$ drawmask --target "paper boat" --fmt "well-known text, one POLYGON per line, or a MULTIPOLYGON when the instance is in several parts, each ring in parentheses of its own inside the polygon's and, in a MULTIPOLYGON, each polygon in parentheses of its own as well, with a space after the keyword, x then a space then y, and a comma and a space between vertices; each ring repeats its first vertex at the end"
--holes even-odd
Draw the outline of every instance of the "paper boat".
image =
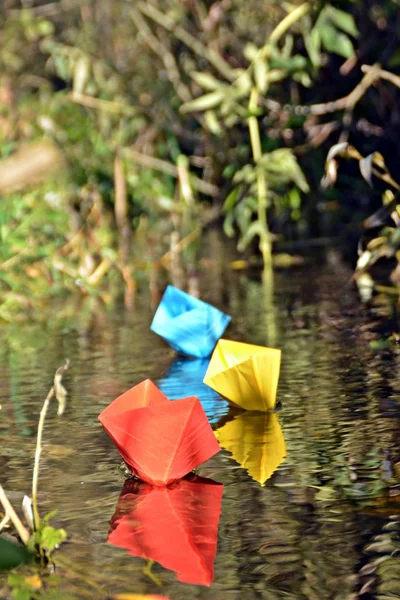
POLYGON ((115 513, 110 522, 111 527, 107 542, 127 550, 130 555, 145 558, 158 562, 164 567, 176 572, 178 580, 182 582, 208 586, 212 583, 217 541, 218 526, 220 515, 223 486, 211 480, 198 477, 191 479, 183 479, 169 487, 159 488, 136 483, 132 480, 127 480, 122 491, 115 513))
POLYGON ((252 478, 263 486, 282 462, 286 454, 286 444, 277 414, 273 413, 266 415, 258 413, 245 412, 238 415, 232 420, 226 423, 214 432, 221 446, 232 454, 232 458, 243 468, 247 471, 252 478))
POLYGON ((171 401, 163 394, 151 380, 147 379, 124 393, 111 403, 98 417, 130 470, 140 479, 154 485, 166 485, 182 477, 218 452, 220 448, 199 400, 194 396, 171 401))
POLYGON ((270 348, 221 339, 218 343, 211 358, 207 372, 204 378, 205 383, 232 402, 245 410, 266 411, 273 409, 276 403, 276 396, 280 369, 281 353, 279 349, 270 348))
POLYGON ((152 321, 151 330, 163 338, 178 352, 191 356, 202 358, 209 357, 218 341, 232 318, 209 304, 194 297, 181 290, 169 285, 163 296, 152 321))
POLYGON ((168 370, 164 377, 156 382, 158 387, 168 398, 173 399, 181 397, 183 392, 189 395, 194 395, 198 397, 210 423, 217 423, 229 410, 229 405, 227 401, 221 398, 219 394, 203 383, 203 380, 209 364, 209 358, 203 359, 199 359, 183 357, 177 357, 168 370))

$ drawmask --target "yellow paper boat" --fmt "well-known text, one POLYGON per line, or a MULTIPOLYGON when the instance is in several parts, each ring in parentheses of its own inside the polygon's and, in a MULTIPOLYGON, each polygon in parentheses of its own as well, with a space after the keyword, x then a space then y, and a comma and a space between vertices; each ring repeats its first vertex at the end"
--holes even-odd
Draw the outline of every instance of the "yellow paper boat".
POLYGON ((243 412, 214 432, 221 446, 232 454, 232 458, 243 468, 247 471, 252 478, 263 486, 280 464, 286 455, 286 444, 277 414, 273 413, 264 416, 258 413, 243 412))
POLYGON ((267 411, 274 408, 276 401, 276 396, 280 369, 281 351, 277 349, 247 344, 239 342, 220 339, 213 353, 203 382, 235 404, 246 410, 261 411, 267 411))

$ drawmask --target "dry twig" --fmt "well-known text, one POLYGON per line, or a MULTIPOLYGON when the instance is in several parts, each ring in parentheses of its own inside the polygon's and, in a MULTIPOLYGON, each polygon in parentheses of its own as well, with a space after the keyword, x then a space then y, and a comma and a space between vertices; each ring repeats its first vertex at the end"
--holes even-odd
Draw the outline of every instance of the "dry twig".
MULTIPOLYGON (((2 486, 0 484, 0 502, 4 508, 6 517, 9 517, 22 541, 25 545, 29 542, 30 535, 28 531, 22 523, 10 502, 2 486)), ((4 522, 4 518, 2 522, 4 522)))
POLYGON ((34 465, 32 484, 32 504, 35 529, 38 529, 40 523, 40 519, 37 500, 39 472, 40 458, 42 450, 42 441, 44 424, 47 412, 50 402, 55 394, 60 403, 64 399, 66 398, 60 399, 60 391, 62 396, 63 394, 62 389, 66 393, 61 383, 62 376, 69 367, 69 361, 67 360, 65 364, 57 370, 54 378, 54 382, 45 400, 40 414, 37 437, 34 465))

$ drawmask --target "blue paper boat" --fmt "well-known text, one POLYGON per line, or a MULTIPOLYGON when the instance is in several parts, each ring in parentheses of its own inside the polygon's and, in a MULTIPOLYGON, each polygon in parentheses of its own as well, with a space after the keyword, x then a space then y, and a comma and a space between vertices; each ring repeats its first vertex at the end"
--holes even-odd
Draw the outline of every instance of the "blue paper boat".
POLYGON ((182 396, 194 396, 198 397, 210 423, 217 423, 229 410, 229 403, 210 387, 203 383, 203 380, 209 364, 209 358, 203 359, 177 357, 168 370, 164 377, 156 382, 159 389, 171 400, 182 398, 182 396))
POLYGON ((165 339, 173 349, 181 353, 199 358, 206 358, 211 354, 217 342, 223 333, 232 318, 211 305, 200 300, 174 287, 169 284, 163 296, 152 321, 151 330, 165 339))

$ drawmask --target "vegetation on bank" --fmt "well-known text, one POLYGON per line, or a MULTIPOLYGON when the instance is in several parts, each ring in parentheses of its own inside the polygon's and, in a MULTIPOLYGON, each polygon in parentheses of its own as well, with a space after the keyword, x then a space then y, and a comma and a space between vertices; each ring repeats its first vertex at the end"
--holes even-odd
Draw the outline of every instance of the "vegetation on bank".
POLYGON ((194 269, 202 228, 221 222, 227 235, 239 237, 239 251, 259 247, 264 263, 269 266, 274 242, 343 233, 349 221, 359 221, 379 206, 382 189, 371 192, 352 166, 345 167, 335 191, 319 191, 329 146, 349 141, 365 156, 380 150, 391 170, 398 152, 393 140, 397 115, 398 9, 396 1, 286 4, 236 0, 143 2, 118 1, 33 3, 27 8, 17 0, 9 0, 1 10, 0 149, 1 154, 0 261, 1 318, 9 318, 16 307, 31 312, 39 300, 73 290, 102 296, 105 302, 118 290, 125 290, 125 304, 132 305, 137 282, 153 267, 194 269))

